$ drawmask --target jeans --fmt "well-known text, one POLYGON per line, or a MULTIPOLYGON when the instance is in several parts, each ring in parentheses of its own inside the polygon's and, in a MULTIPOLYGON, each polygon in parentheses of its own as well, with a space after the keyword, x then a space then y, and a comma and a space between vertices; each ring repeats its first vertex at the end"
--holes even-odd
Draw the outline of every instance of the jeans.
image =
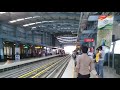
POLYGON ((103 68, 104 60, 100 60, 99 63, 99 75, 102 79, 103 77, 103 68))
POLYGON ((99 63, 97 61, 95 64, 95 68, 98 75, 99 75, 99 63))

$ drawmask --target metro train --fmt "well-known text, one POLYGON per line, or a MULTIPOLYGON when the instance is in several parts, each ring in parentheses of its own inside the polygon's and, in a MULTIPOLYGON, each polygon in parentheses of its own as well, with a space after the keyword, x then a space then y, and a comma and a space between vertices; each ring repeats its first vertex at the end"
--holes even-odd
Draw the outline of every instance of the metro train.
POLYGON ((65 56, 66 54, 65 55, 65 50, 61 48, 54 47, 53 49, 52 47, 53 54, 55 54, 61 56, 65 56))

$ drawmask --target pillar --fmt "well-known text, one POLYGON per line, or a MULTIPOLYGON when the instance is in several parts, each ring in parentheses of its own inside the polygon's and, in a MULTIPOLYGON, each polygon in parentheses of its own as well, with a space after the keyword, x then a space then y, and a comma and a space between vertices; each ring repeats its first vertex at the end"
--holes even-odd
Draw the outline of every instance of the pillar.
POLYGON ((4 59, 3 46, 4 48, 3 41, 0 37, 0 61, 4 59))
POLYGON ((34 31, 32 31, 32 40, 34 43, 34 31))
POLYGON ((17 59, 16 58, 16 55, 19 55, 20 56, 20 52, 19 42, 16 42, 15 45, 15 60, 17 60, 20 60, 20 57, 19 58, 19 59, 18 58, 17 56, 17 59))
POLYGON ((44 38, 44 44, 46 44, 46 34, 45 31, 43 35, 45 36, 43 36, 44 38))
POLYGON ((43 34, 41 34, 41 44, 43 44, 43 34))
POLYGON ((51 35, 49 35, 50 37, 50 46, 52 46, 52 42, 51 44, 52 40, 51 35))
POLYGON ((46 36, 44 31, 43 36, 43 44, 45 44, 46 40, 46 36))
POLYGON ((16 42, 15 47, 15 54, 18 52, 20 55, 20 49, 19 44, 20 43, 16 42))

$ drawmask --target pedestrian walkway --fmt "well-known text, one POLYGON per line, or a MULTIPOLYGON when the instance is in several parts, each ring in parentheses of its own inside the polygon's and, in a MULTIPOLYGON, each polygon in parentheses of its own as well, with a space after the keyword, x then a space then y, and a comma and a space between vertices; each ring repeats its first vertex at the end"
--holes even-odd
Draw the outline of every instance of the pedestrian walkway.
POLYGON ((70 61, 64 73, 61 78, 74 78, 74 68, 75 64, 74 66, 74 59, 73 61, 72 56, 70 60, 70 61))
MULTIPOLYGON (((71 59, 62 77, 63 78, 76 78, 77 76, 75 70, 74 60, 71 58, 71 59)), ((104 66, 104 78, 120 78, 120 75, 116 74, 116 71, 113 69, 106 66, 104 66)), ((90 72, 91 77, 89 78, 96 78, 95 75, 94 75, 91 73, 90 72)))
POLYGON ((116 70, 111 68, 108 68, 106 65, 104 68, 104 78, 120 78, 120 75, 116 74, 116 70))

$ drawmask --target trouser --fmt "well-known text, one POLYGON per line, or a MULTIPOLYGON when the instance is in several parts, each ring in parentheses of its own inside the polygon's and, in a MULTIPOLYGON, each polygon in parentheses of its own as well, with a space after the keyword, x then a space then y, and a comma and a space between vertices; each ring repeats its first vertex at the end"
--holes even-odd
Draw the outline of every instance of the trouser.
POLYGON ((99 62, 96 62, 95 64, 95 68, 98 76, 99 74, 99 62))
POLYGON ((76 78, 90 78, 90 74, 84 75, 80 75, 82 74, 78 73, 78 77, 76 78))
POLYGON ((103 68, 104 60, 99 60, 99 75, 102 79, 103 77, 103 68))
POLYGON ((75 67, 77 65, 77 61, 75 59, 74 64, 75 62, 75 67))

